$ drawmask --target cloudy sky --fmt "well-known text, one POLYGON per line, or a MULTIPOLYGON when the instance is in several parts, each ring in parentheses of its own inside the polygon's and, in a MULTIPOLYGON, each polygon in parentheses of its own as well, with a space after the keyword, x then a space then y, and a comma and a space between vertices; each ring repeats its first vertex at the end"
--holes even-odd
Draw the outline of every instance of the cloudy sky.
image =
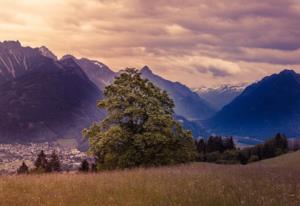
POLYGON ((125 67, 134 67, 139 68, 147 64, 157 73, 168 79, 181 82, 191 87, 208 86, 230 83, 250 82, 257 80, 266 75, 288 68, 300 71, 300 0, 156 0, 46 0, 0 0, 0 41, 7 40, 20 40, 23 45, 35 47, 45 45, 59 56, 70 53, 78 57, 87 57, 99 60, 106 64, 114 70, 118 70, 125 67))

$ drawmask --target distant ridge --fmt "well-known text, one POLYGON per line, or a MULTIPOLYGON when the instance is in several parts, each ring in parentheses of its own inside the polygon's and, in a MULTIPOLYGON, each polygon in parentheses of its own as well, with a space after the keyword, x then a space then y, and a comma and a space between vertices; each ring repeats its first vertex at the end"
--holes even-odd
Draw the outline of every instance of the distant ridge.
POLYGON ((263 138, 267 138, 278 132, 283 133, 290 137, 300 137, 300 75, 292 70, 284 70, 279 73, 264 78, 260 81, 247 87, 242 93, 229 104, 227 105, 211 119, 205 123, 213 132, 231 135, 250 136, 263 138))
POLYGON ((62 60, 70 58, 74 60, 82 69, 87 75, 93 83, 97 85, 99 89, 103 90, 106 85, 110 84, 116 75, 108 66, 98 61, 94 60, 90 60, 86 58, 83 58, 79 59, 71 55, 66 55, 62 57, 62 60))
POLYGON ((148 66, 144 66, 141 70, 142 76, 148 79, 162 89, 168 92, 174 101, 176 106, 175 111, 176 114, 184 117, 189 120, 197 121, 198 120, 202 120, 210 117, 214 114, 215 110, 204 100, 198 95, 190 89, 184 85, 178 82, 174 82, 164 79, 158 75, 154 74, 148 66))
POLYGON ((240 94, 241 94, 248 84, 246 83, 243 83, 239 84, 235 84, 233 85, 227 84, 216 87, 209 88, 205 87, 194 89, 194 90, 198 95, 204 99, 217 110, 221 110, 225 105, 229 103, 236 97, 240 94))

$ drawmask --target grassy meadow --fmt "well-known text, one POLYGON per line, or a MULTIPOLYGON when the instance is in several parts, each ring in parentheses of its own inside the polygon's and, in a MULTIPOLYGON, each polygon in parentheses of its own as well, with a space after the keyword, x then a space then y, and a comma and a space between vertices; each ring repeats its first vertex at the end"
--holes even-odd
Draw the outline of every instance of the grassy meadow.
POLYGON ((272 159, 262 161, 244 166, 240 165, 221 165, 201 163, 197 163, 168 167, 141 169, 136 169, 125 171, 119 171, 103 172, 95 174, 53 174, 18 176, 4 176, 0 177, 0 206, 23 206, 36 205, 55 206, 66 205, 70 206, 83 205, 107 205, 111 206, 116 205, 132 206, 139 205, 167 206, 172 205, 192 206, 207 205, 229 205, 227 206, 240 205, 258 206, 267 205, 273 206, 280 205, 289 206, 300 205, 300 152, 291 153, 272 159))

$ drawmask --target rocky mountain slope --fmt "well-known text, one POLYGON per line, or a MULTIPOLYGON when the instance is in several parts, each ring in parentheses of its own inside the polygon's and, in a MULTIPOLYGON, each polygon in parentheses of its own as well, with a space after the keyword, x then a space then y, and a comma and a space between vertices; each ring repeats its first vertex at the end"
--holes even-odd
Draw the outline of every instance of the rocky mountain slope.
POLYGON ((82 129, 103 116, 103 112, 96 109, 95 101, 102 97, 102 93, 93 82, 92 83, 82 69, 71 59, 56 61, 52 58, 46 57, 37 49, 26 47, 22 47, 19 42, 4 42, 0 44, 0 77, 1 81, 0 88, 0 142, 12 142, 47 141, 62 137, 80 137, 82 129))

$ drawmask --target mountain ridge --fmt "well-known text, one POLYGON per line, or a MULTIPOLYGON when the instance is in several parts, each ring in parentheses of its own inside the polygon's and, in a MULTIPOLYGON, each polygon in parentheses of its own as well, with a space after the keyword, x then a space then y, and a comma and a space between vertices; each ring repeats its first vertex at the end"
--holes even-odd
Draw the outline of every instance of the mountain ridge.
POLYGON ((213 115, 215 111, 209 104, 198 95, 186 86, 178 82, 174 82, 165 79, 153 73, 148 66, 144 66, 140 71, 143 77, 149 79, 153 83, 162 89, 167 91, 168 93, 174 101, 176 105, 175 106, 175 113, 180 116, 182 116, 189 120, 193 121, 202 120, 207 118, 213 115))
POLYGON ((0 57, 2 64, 0 67, 1 71, 14 70, 14 74, 7 72, 2 75, 3 80, 0 86, 0 109, 1 113, 0 122, 0 142, 20 142, 43 141, 54 140, 58 138, 68 136, 80 138, 82 129, 98 119, 105 114, 96 108, 96 101, 102 97, 102 92, 89 79, 76 62, 70 59, 56 61, 41 54, 39 48, 22 47, 19 42, 6 42, 0 44, 0 57), (3 67, 8 61, 8 67, 3 67), (20 61, 20 59, 26 59, 26 61, 20 61))
POLYGON ((280 132, 292 137, 299 136, 300 134, 300 128, 298 123, 300 119, 300 74, 298 74, 292 70, 284 70, 279 73, 265 77, 260 81, 249 86, 229 104, 225 106, 225 107, 206 123, 214 132, 232 135, 249 136, 254 136, 262 138, 266 138, 280 132))
POLYGON ((229 103, 236 97, 240 94, 241 94, 248 84, 249 83, 239 83, 241 84, 237 84, 231 85, 229 84, 221 85, 217 87, 207 87, 197 88, 193 90, 198 94, 198 95, 204 99, 217 110, 221 110, 225 105, 229 103))

